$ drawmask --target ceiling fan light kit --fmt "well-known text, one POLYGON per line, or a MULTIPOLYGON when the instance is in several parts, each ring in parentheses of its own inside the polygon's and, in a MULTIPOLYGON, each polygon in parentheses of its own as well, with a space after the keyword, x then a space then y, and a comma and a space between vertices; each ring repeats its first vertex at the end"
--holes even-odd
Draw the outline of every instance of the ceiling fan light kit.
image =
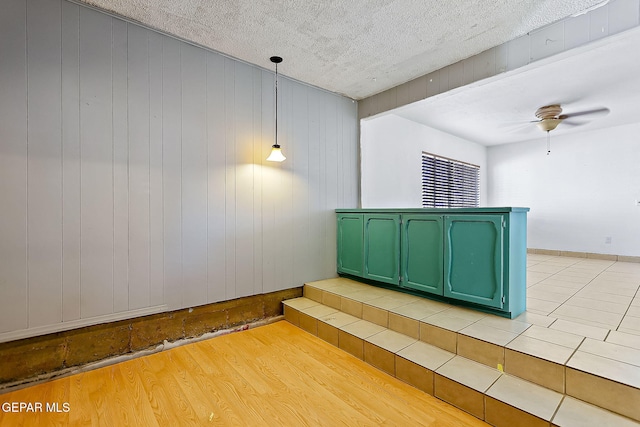
POLYGON ((565 119, 560 115, 562 112, 562 107, 558 104, 554 104, 550 105, 541 107, 536 111, 535 116, 539 119, 536 123, 539 128, 547 133, 547 155, 551 154, 550 153, 550 136, 549 132, 556 129, 556 127, 565 119))
POLYGON ((541 107, 536 111, 535 116, 540 119, 537 123, 538 127, 544 131, 548 132, 555 129, 567 116, 561 116, 562 110, 561 106, 558 104, 554 104, 542 107, 541 107))
POLYGON ((562 121, 562 119, 556 118, 551 118, 549 119, 543 119, 538 122, 537 121, 537 126, 542 130, 546 132, 548 132, 556 129, 556 128, 562 121))
MULTIPOLYGON (((563 108, 558 104, 553 104, 541 107, 536 110, 535 115, 539 120, 534 122, 539 128, 547 133, 547 156, 550 152, 550 137, 549 132, 556 129, 558 125, 568 118, 591 115, 595 115, 608 114, 609 110, 608 108, 603 108, 587 111, 578 112, 570 114, 562 114, 563 108)), ((575 126, 581 123, 570 123, 575 126)))

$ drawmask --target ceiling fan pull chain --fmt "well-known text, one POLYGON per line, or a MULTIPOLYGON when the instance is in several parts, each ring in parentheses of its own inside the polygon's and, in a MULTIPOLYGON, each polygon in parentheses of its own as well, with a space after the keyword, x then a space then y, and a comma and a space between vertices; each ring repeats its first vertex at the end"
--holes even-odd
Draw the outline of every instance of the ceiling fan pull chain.
POLYGON ((548 130, 547 132, 547 155, 551 154, 550 153, 550 134, 548 130))

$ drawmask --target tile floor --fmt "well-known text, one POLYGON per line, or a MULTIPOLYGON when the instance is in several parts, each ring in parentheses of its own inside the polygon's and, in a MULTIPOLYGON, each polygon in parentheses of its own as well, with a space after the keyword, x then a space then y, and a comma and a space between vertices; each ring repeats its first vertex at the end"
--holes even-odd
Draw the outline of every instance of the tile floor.
MULTIPOLYGON (((503 406, 513 387, 532 387, 527 393, 544 392, 542 409, 527 409, 525 403, 513 403, 538 419, 549 420, 549 407, 557 411, 559 396, 574 397, 640 421, 640 396, 640 264, 592 259, 529 254, 527 273, 527 311, 513 320, 367 285, 344 278, 331 279, 312 283, 305 287, 305 298, 288 302, 299 318, 299 326, 319 335, 324 334, 342 348, 387 371, 394 370, 392 357, 396 357, 396 375, 401 376, 399 360, 409 369, 422 369, 435 379, 418 386, 427 390, 432 387, 436 394, 460 386, 456 377, 467 372, 455 364, 467 365, 474 378, 484 378, 478 372, 491 368, 486 374, 496 376, 496 366, 514 377, 500 377, 499 382, 475 385, 472 381, 453 393, 449 398, 465 393, 471 403, 483 393, 487 396, 484 412, 508 410, 503 406), (439 362, 420 360, 426 344, 439 362), (315 308, 306 297, 324 305, 315 308), (327 325, 322 332, 317 325, 327 325), (605 395, 598 391, 608 389, 605 395)), ((581 416, 564 408, 557 415, 574 421, 555 425, 572 425, 581 416)), ((567 399, 567 404, 584 405, 567 399)))
POLYGON ((640 295, 638 291, 640 284, 640 263, 631 263, 533 254, 529 254, 527 272, 527 312, 542 315, 556 320, 551 324, 552 328, 577 333, 597 339, 606 339, 610 330, 640 336, 640 295))

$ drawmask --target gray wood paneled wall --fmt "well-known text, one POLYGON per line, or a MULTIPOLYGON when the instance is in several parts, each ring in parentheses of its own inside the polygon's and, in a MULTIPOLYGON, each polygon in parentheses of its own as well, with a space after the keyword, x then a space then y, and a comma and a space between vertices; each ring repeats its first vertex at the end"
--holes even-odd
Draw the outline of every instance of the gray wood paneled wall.
MULTIPOLYGON (((335 276, 335 208, 358 206, 358 178, 357 104, 351 100, 279 76, 279 141, 288 160, 280 165, 265 161, 274 139, 274 72, 260 69, 77 4, 59 0, 3 0, 0 25, 0 333, 43 328, 147 308, 176 309, 299 286, 305 281, 335 276)), ((286 58, 279 70, 286 74, 286 62, 296 58, 286 58)))

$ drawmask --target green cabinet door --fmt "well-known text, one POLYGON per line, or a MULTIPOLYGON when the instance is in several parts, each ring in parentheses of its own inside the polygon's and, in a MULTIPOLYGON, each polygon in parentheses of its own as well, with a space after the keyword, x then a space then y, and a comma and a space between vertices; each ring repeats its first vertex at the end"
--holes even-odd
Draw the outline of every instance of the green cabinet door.
POLYGON ((337 218, 337 269, 339 273, 349 274, 362 277, 363 273, 363 214, 339 214, 337 218))
POLYGON ((402 215, 402 278, 401 285, 404 287, 436 294, 443 295, 443 217, 438 215, 402 215))
POLYGON ((497 308, 503 308, 503 223, 504 219, 502 215, 452 215, 445 217, 445 227, 444 292, 445 296, 497 308))
POLYGON ((364 277, 368 279, 394 284, 399 284, 400 242, 400 214, 364 214, 364 277))

